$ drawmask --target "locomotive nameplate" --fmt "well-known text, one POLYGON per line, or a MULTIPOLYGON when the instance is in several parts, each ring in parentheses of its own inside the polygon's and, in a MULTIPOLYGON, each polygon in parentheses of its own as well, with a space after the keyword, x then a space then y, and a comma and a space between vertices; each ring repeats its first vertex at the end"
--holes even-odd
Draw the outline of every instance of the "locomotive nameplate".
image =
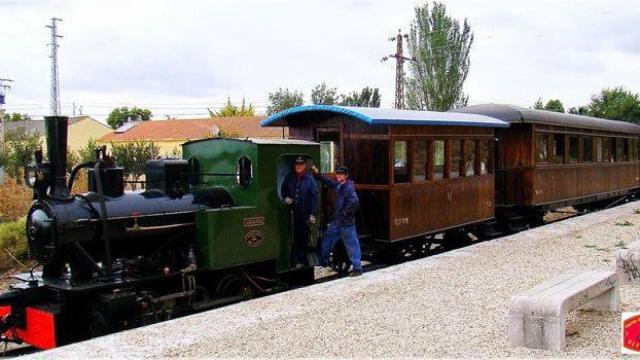
POLYGON ((254 248, 255 248, 261 245, 264 241, 263 234, 261 231, 257 230, 253 230, 246 233, 245 238, 245 242, 249 247, 254 248))
POLYGON ((264 217, 252 217, 248 218, 243 218, 243 223, 244 227, 252 227, 261 226, 265 224, 265 220, 264 217))

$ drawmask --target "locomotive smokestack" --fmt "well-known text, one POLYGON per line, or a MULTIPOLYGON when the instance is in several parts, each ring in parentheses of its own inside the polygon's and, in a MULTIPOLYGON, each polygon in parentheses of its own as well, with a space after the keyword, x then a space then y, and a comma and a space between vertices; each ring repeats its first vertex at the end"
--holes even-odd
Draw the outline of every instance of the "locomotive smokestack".
POLYGON ((69 197, 69 192, 66 181, 67 151, 68 121, 68 117, 64 116, 47 116, 45 119, 45 126, 48 156, 50 164, 51 184, 50 197, 60 199, 65 199, 69 197))

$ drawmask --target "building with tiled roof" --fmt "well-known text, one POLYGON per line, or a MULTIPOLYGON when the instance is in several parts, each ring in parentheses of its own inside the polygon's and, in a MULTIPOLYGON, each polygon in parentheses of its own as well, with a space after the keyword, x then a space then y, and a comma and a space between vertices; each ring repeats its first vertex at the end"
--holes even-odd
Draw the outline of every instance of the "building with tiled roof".
POLYGON ((288 128, 261 127, 260 123, 265 117, 257 116, 253 117, 228 117, 216 118, 156 120, 126 124, 121 128, 98 139, 98 144, 107 145, 145 140, 154 142, 154 144, 160 147, 160 154, 163 156, 180 154, 182 143, 190 141, 213 137, 243 137, 280 138, 288 136, 288 128))
MULTIPOLYGON (((78 116, 69 119, 68 132, 68 147, 70 151, 76 151, 85 148, 90 139, 95 140, 113 131, 109 126, 88 116, 78 116)), ((24 120, 26 121, 4 122, 5 129, 4 130, 6 134, 22 130, 29 134, 36 134, 40 135, 41 142, 44 149, 46 149, 46 141, 44 120, 24 120)))

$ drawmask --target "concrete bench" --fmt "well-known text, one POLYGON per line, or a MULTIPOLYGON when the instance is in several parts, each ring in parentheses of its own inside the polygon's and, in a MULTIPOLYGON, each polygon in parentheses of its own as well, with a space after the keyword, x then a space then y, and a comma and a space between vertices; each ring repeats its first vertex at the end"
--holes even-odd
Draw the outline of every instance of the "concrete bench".
POLYGON ((618 276, 619 283, 622 285, 632 284, 636 285, 640 284, 640 241, 636 241, 627 246, 626 249, 618 250, 616 256, 616 272, 618 276))
POLYGON ((509 341, 514 346, 555 350, 561 350, 565 347, 566 335, 566 322, 568 313, 579 308, 591 310, 608 311, 619 311, 619 294, 616 273, 611 271, 587 271, 585 272, 564 274, 552 280, 513 297, 510 302, 508 323, 509 341))

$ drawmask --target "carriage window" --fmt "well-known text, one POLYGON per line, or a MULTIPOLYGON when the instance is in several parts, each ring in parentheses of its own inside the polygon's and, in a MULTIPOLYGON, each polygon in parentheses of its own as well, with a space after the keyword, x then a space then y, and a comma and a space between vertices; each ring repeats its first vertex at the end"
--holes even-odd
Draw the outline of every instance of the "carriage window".
POLYGON ((409 174, 408 151, 408 141, 394 141, 394 183, 400 183, 409 182, 409 174))
POLYGON ((418 181, 422 181, 426 180, 427 156, 427 140, 418 140, 414 142, 414 180, 418 181))
POLYGON ((449 174, 450 179, 456 178, 460 176, 460 170, 462 150, 462 145, 460 140, 451 140, 451 162, 449 174))
POLYGON ((630 160, 630 154, 629 139, 625 138, 624 139, 620 139, 622 140, 623 154, 623 160, 621 161, 626 161, 630 160))
POLYGON ((619 138, 615 138, 615 157, 616 161, 625 161, 624 150, 624 139, 619 138))
POLYGON ((611 138, 603 138, 603 161, 608 162, 612 162, 614 161, 612 151, 611 153, 612 143, 611 138))
POLYGON ((490 173, 490 140, 486 140, 482 139, 484 140, 480 140, 480 174, 482 175, 490 173))
POLYGON ((638 139, 631 139, 630 142, 630 147, 631 155, 630 160, 638 160, 639 156, 638 152, 639 148, 638 149, 639 143, 638 139))
POLYGON ((560 163, 564 163, 565 147, 565 135, 563 134, 554 134, 553 137, 553 150, 554 162, 560 164, 560 163))
POLYGON ((579 154, 578 137, 573 135, 568 136, 569 144, 569 162, 577 162, 578 160, 579 154))
POLYGON ((433 155, 433 180, 443 179, 444 175, 445 155, 445 140, 436 140, 432 143, 434 144, 433 155))
POLYGON ((600 137, 597 137, 593 140, 595 140, 595 161, 600 162, 604 161, 603 160, 603 144, 602 140, 604 140, 600 137))
POLYGON ((535 136, 536 142, 536 161, 539 162, 543 163, 548 161, 548 136, 545 134, 540 134, 535 136))
POLYGON ((583 142, 582 141, 583 147, 583 159, 581 159, 585 162, 592 162, 593 160, 593 138, 589 136, 586 136, 582 138, 583 142))
POLYGON ((465 176, 471 176, 475 175, 475 169, 476 147, 476 141, 472 140, 465 140, 465 162, 464 166, 465 172, 465 176))
POLYGON ((245 188, 249 186, 253 176, 252 164, 250 159, 246 156, 242 156, 237 162, 236 177, 236 183, 245 188))

